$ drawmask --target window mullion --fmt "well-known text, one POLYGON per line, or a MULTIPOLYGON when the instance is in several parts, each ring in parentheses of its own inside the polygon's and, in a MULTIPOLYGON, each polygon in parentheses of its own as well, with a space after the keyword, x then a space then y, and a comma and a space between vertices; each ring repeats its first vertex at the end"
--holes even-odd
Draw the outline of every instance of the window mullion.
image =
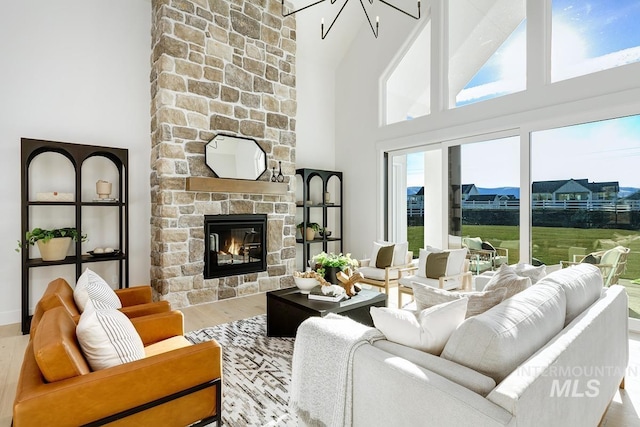
POLYGON ((542 87, 550 82, 551 50, 551 0, 528 0, 527 5, 527 85, 528 90, 535 90, 542 87))
POLYGON ((449 108, 448 96, 448 45, 447 24, 448 20, 447 13, 447 2, 443 0, 433 0, 431 3, 431 11, 430 15, 431 23, 431 80, 430 84, 431 108, 431 115, 437 114, 449 108))

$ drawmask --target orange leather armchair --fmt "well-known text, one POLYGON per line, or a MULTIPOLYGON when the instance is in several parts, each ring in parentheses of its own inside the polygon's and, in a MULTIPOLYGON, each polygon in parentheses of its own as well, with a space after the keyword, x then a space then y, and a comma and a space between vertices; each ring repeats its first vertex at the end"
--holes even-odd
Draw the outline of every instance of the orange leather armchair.
MULTIPOLYGON (((70 315, 75 319, 76 323, 81 313, 76 305, 73 294, 73 289, 64 278, 57 278, 49 283, 43 295, 37 304, 32 319, 30 329, 30 333, 32 337, 41 318, 45 311, 61 306, 65 308, 70 315)), ((135 287, 115 290, 116 294, 120 300, 123 308, 119 310, 128 317, 131 318, 170 311, 170 303, 166 301, 152 302, 152 291, 150 286, 139 286, 135 287)))
POLYGON ((203 424, 215 421, 220 425, 221 394, 221 348, 215 340, 193 345, 183 337, 183 313, 173 311, 130 319, 144 342, 146 358, 97 371, 91 371, 76 338, 76 324, 65 308, 57 307, 45 312, 39 322, 35 336, 31 339, 26 350, 16 394, 13 411, 13 423, 14 427, 37 426, 73 426, 90 425, 139 426, 144 425, 183 426, 198 422, 203 424))

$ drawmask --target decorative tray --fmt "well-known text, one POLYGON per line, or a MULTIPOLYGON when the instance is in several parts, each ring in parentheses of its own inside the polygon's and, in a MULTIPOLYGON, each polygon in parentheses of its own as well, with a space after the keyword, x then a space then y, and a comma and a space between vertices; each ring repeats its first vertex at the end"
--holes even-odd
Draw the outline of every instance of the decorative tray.
POLYGON ((106 252, 98 253, 93 252, 95 251, 88 251, 88 254, 92 256, 92 257, 101 258, 113 257, 119 254, 121 250, 115 248, 113 252, 104 253, 106 252))

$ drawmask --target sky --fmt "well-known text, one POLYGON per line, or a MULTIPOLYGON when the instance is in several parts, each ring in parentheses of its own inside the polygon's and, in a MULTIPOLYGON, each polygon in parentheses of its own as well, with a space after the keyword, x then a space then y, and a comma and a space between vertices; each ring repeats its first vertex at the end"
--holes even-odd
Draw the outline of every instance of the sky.
MULTIPOLYGON (((558 81, 626 64, 640 61, 640 32, 637 27, 640 20, 640 0, 552 0, 552 50, 551 73, 552 81, 558 81)), ((506 94, 524 90, 526 86, 526 18, 456 97, 457 107, 506 94)))
MULTIPOLYGON (((640 0, 552 0, 552 80, 556 81, 626 64, 640 61, 640 0)), ((637 169, 640 164, 640 115, 624 118, 535 132, 532 136, 532 177, 533 181, 575 178, 598 182, 605 181, 618 181, 621 186, 640 187, 640 173, 637 169)), ((525 89, 526 19, 519 26, 476 75, 457 97, 458 106, 525 89)), ((519 186, 519 146, 517 137, 463 145, 463 183, 472 183, 484 188, 519 186), (482 162, 464 160, 482 158, 482 162)), ((408 186, 422 186, 422 157, 418 154, 408 156, 408 186)))
MULTIPOLYGON (((620 186, 640 188, 640 115, 535 132, 531 136, 531 147, 532 181, 568 179, 587 179, 591 182, 619 181, 620 186)), ((462 145, 462 179, 464 184, 474 184, 481 188, 519 187, 520 171, 519 137, 511 137, 497 140, 480 142, 462 145)), ((423 161, 420 152, 407 156, 408 186, 422 186, 423 161)))

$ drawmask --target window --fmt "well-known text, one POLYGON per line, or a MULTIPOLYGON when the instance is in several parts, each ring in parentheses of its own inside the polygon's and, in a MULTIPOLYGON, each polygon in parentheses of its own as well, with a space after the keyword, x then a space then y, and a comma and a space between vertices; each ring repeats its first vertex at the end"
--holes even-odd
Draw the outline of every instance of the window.
POLYGON ((386 81, 385 89, 386 99, 386 124, 399 122, 430 114, 430 73, 431 25, 428 21, 407 51, 394 68, 386 81))
POLYGON ((552 44, 551 75, 552 81, 558 81, 640 61, 640 33, 637 26, 640 21, 640 0, 592 0, 587 2, 580 0, 552 0, 552 44))
POLYGON ((486 253, 471 259, 471 271, 476 274, 497 268, 502 263, 516 263, 519 259, 519 214, 520 210, 519 163, 520 154, 519 145, 519 138, 514 136, 460 145, 449 148, 450 178, 450 245, 458 236, 459 245, 473 249, 468 239, 479 239, 497 249, 489 258, 486 253))
MULTIPOLYGON (((532 192, 532 245, 534 258, 548 265, 557 264, 562 261, 578 262, 591 253, 598 253, 620 246, 630 249, 625 270, 617 281, 626 287, 629 295, 629 317, 640 318, 640 174, 636 171, 640 160, 640 115, 621 118, 535 132, 531 134, 532 192)), ((603 267, 605 278, 610 271, 603 267)))
POLYGON ((499 0, 491 2, 486 2, 484 7, 464 1, 449 2, 449 82, 450 106, 457 107, 524 90, 526 86, 526 0, 499 0))

